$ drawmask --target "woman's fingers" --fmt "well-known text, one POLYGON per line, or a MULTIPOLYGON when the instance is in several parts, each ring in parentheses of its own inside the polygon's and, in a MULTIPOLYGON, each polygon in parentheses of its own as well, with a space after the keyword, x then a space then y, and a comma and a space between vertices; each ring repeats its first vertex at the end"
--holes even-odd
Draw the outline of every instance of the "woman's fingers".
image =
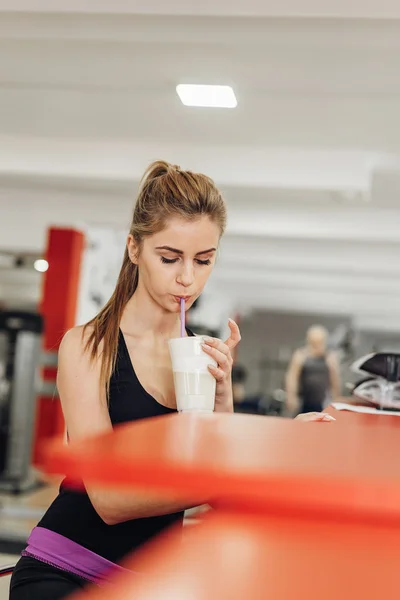
POLYGON ((229 327, 231 331, 231 333, 229 337, 225 343, 227 347, 228 345, 229 350, 233 350, 239 342, 240 342, 241 338, 240 330, 236 322, 229 318, 228 323, 229 327))
POLYGON ((331 422, 336 420, 334 417, 326 413, 310 412, 312 413, 305 413, 301 414, 296 417, 296 420, 307 421, 331 422))
POLYGON ((220 367, 225 368, 230 367, 230 354, 226 354, 222 351, 212 346, 207 344, 202 345, 203 350, 213 358, 214 358, 220 367))
POLYGON ((221 369, 212 365, 208 365, 208 368, 211 373, 214 377, 218 383, 220 383, 224 380, 226 376, 225 372, 221 369))

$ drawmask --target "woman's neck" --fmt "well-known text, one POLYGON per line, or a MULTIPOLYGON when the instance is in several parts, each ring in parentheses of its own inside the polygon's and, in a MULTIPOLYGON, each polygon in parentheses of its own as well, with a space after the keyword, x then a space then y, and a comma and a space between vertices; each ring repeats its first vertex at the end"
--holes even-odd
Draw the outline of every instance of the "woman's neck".
POLYGON ((136 337, 149 336, 157 338, 169 339, 180 335, 180 319, 178 314, 168 312, 164 310, 156 303, 152 299, 145 290, 138 288, 126 305, 121 320, 120 326, 123 332, 136 337))
POLYGON ((325 356, 326 352, 325 350, 317 349, 311 348, 313 347, 308 347, 308 354, 313 357, 317 358, 325 356))

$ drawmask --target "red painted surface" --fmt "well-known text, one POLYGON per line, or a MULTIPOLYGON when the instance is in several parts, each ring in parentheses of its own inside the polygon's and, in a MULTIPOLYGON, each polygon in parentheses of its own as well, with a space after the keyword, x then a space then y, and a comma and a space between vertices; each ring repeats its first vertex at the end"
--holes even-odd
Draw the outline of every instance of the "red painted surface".
MULTIPOLYGON (((75 324, 82 255, 84 247, 84 236, 82 232, 70 229, 50 228, 48 235, 47 249, 45 257, 49 264, 49 268, 44 277, 40 311, 44 318, 44 328, 43 343, 45 351, 56 352, 65 332, 75 324)), ((37 411, 33 461, 37 465, 40 461, 40 448, 46 440, 62 434, 64 429, 64 422, 58 396, 40 396, 37 401, 37 411)), ((42 370, 42 380, 56 384, 56 369, 47 367, 42 370)))
POLYGON ((266 600, 352 600, 359 598, 365 600, 397 600, 400 594, 400 584, 397 573, 400 558, 399 529, 293 519, 288 517, 257 516, 217 513, 204 518, 204 524, 190 528, 185 535, 184 544, 178 532, 172 532, 150 545, 126 562, 125 566, 138 572, 117 579, 112 588, 93 589, 89 596, 77 596, 90 600, 126 600, 130 598, 137 600, 174 599, 207 600, 266 600))
POLYGON ((142 485, 189 499, 207 497, 220 507, 260 512, 271 511, 303 515, 325 515, 333 519, 363 519, 369 522, 400 522, 400 418, 380 417, 387 420, 372 426, 356 419, 325 423, 311 422, 307 423, 283 419, 219 413, 205 416, 177 414, 121 426, 109 433, 65 447, 53 445, 46 455, 46 468, 51 471, 115 486, 142 485))
MULTIPOLYGON (((119 488, 141 486, 189 499, 209 495, 218 509, 205 516, 203 524, 187 529, 182 543, 181 533, 171 530, 128 559, 124 566, 136 572, 113 580, 112 600, 170 598, 237 600, 291 599, 302 600, 397 599, 400 595, 400 584, 397 574, 400 557, 400 467, 398 458, 400 450, 400 417, 343 414, 330 408, 338 421, 330 423, 301 422, 243 415, 218 414, 207 416, 173 415, 122 426, 112 433, 62 447, 58 444, 47 448, 46 465, 50 472, 61 472, 119 488)), ((109 600, 110 588, 92 590, 87 600, 109 600)))

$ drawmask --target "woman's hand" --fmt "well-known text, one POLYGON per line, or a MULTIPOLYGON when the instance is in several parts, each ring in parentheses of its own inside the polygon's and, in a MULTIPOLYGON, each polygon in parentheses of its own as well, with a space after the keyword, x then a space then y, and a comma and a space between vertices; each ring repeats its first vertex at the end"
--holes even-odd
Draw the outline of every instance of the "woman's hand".
POLYGON ((238 325, 231 319, 228 320, 229 327, 231 331, 230 337, 224 342, 216 338, 204 337, 203 350, 217 362, 217 368, 209 364, 209 370, 216 380, 215 412, 233 412, 233 399, 231 375, 233 362, 232 351, 240 341, 241 337, 238 325))
POLYGON ((307 421, 308 421, 331 422, 336 420, 334 417, 326 413, 315 412, 312 412, 308 413, 304 413, 297 415, 294 420, 307 421))

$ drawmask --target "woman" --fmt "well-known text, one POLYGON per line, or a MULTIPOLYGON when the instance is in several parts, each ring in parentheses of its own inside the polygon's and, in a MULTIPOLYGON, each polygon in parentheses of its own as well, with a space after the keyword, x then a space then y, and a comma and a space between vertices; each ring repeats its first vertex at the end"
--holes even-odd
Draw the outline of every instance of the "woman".
POLYGON ((341 382, 339 365, 335 353, 328 351, 328 331, 323 327, 316 325, 307 330, 305 347, 296 351, 293 356, 286 374, 286 389, 287 393, 286 408, 290 416, 299 412, 306 413, 313 411, 321 412, 329 399, 335 400, 340 397, 341 382))
MULTIPOLYGON (((144 175, 135 207, 123 263, 114 294, 102 311, 86 326, 74 328, 65 335, 60 346, 57 383, 69 438, 73 440, 110 430, 116 424, 170 413, 176 410, 173 378, 168 350, 168 339, 180 335, 179 314, 181 297, 188 309, 200 295, 214 266, 218 245, 226 225, 226 207, 222 197, 212 180, 204 175, 188 172, 162 161, 153 163, 144 175)), ((122 557, 173 524, 182 523, 185 507, 179 502, 165 501, 146 495, 99 491, 86 486, 85 494, 70 490, 65 479, 58 496, 31 535, 27 547, 14 572, 11 583, 11 600, 41 599, 57 600, 84 586, 89 581, 99 584, 119 567, 122 557)), ((216 380, 215 411, 230 413, 233 409, 231 377, 232 351, 241 338, 237 324, 229 320, 230 336, 225 343, 217 339, 209 339, 203 350, 217 361, 218 367, 208 367, 216 380)), ((324 415, 310 415, 311 420, 324 420, 324 415)), ((204 498, 193 498, 193 506, 203 503, 204 498)))

